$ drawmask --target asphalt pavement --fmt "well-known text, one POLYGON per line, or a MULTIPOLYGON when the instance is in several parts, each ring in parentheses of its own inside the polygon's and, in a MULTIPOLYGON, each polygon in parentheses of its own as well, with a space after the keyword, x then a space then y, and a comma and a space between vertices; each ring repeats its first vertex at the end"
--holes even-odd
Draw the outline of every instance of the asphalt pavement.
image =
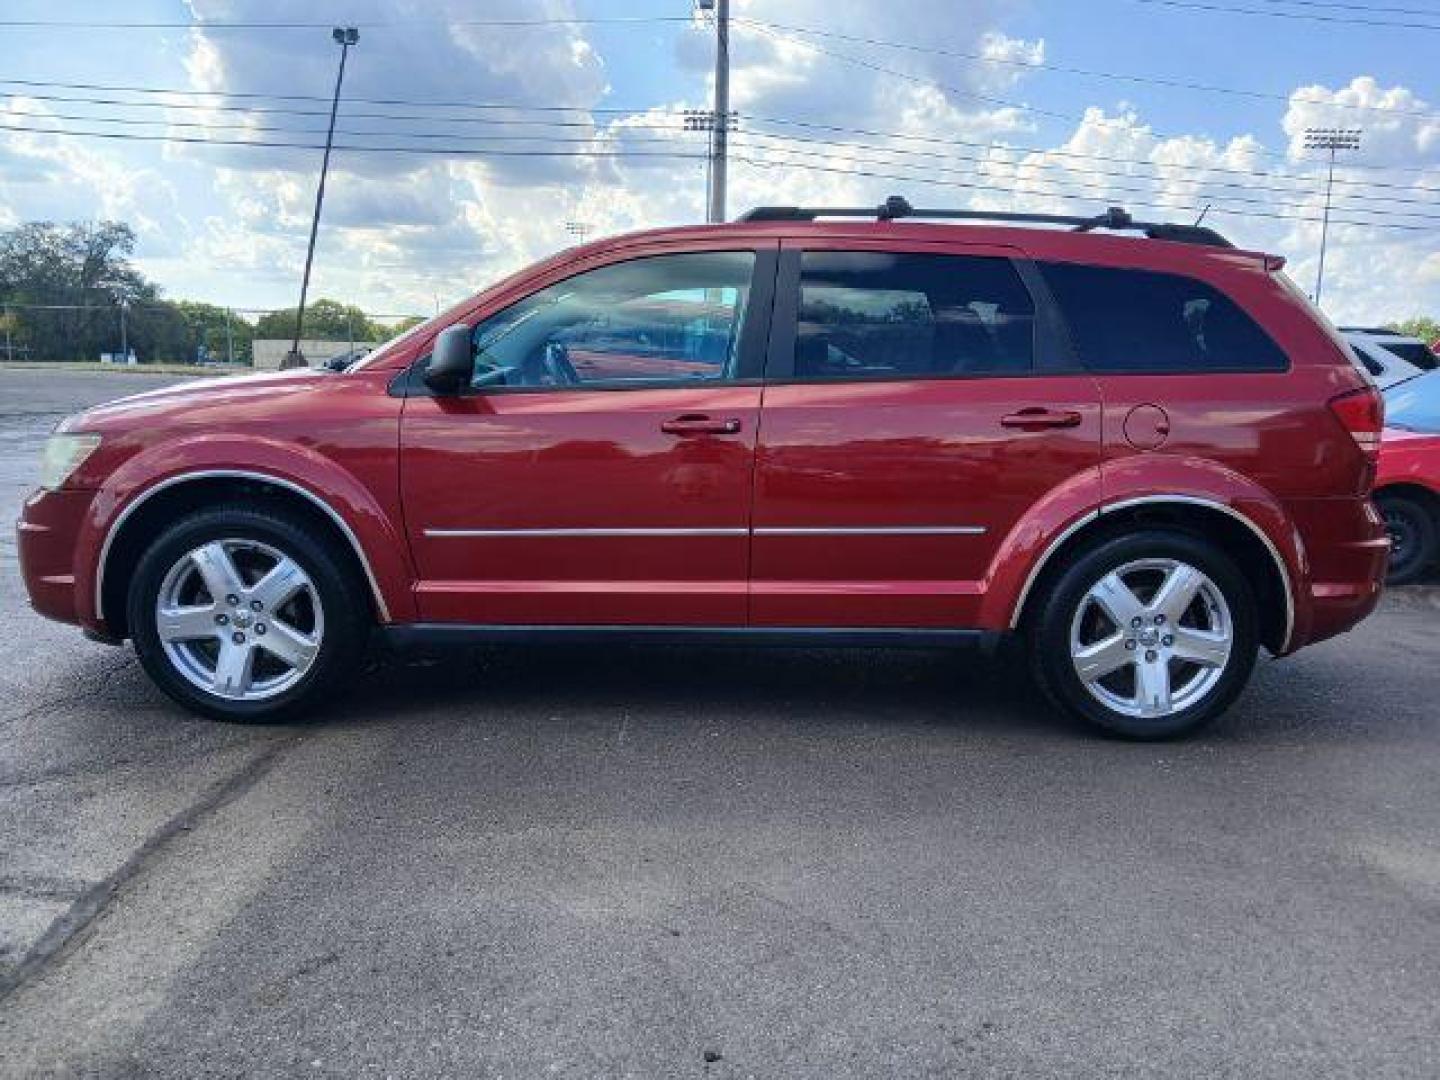
MULTIPOLYGON (((1048 713, 1014 664, 966 653, 580 647, 482 650, 415 662, 380 660, 324 715, 305 725, 241 728, 189 717, 149 685, 129 651, 94 644, 28 610, 8 528, 0 546, 0 1075, 175 1076, 737 1077, 948 1076, 1420 1077, 1440 1071, 1440 586, 1395 592, 1359 630, 1281 662, 1261 661, 1252 687, 1216 728, 1188 742, 1145 747, 1099 738, 1048 713)), ((11 521, 32 484, 43 435, 67 411, 165 381, 144 375, 0 371, 0 508, 11 521)))

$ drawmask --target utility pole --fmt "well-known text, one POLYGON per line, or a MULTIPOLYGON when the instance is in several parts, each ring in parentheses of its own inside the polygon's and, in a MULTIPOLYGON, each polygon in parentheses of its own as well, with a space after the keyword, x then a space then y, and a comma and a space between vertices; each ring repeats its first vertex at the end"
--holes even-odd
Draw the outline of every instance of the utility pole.
POLYGON ((129 361, 129 355, 127 331, 127 322, 128 300, 123 298, 120 302, 120 325, 122 349, 121 348, 122 363, 128 365, 129 361))
POLYGON ((1321 300, 1335 159, 1338 150, 1359 150, 1362 133, 1360 129, 1329 128, 1306 128, 1304 134, 1304 145, 1306 149, 1321 149, 1329 152, 1319 257, 1314 295, 1315 305, 1319 306, 1321 300))
POLYGON ((233 338, 231 320, 231 310, 227 307, 225 311, 225 325, 227 352, 227 365, 233 365, 234 361, 233 338))
POLYGON ((330 115, 304 269, 292 349, 282 362, 282 368, 303 367, 306 362, 300 351, 305 305, 320 217, 340 95, 349 48, 358 42, 358 29, 354 27, 335 27, 332 31, 332 38, 342 49, 330 115))
POLYGON ((567 220, 565 223, 565 230, 570 234, 576 237, 576 243, 583 246, 591 230, 591 226, 585 222, 577 220, 567 220))
MULTIPOLYGON (((709 0, 714 4, 717 36, 716 44, 715 81, 709 177, 709 197, 707 221, 713 223, 726 221, 727 138, 730 121, 729 94, 729 0, 709 0)), ((708 8, 707 0, 701 0, 701 11, 708 8)))

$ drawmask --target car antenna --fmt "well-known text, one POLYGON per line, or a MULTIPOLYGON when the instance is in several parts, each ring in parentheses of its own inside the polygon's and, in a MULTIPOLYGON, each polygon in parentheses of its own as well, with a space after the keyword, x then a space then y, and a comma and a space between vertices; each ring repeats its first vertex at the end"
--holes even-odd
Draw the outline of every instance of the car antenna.
POLYGON ((1207 203, 1195 220, 1194 225, 1197 228, 1201 223, 1213 204, 1211 203, 1207 203))

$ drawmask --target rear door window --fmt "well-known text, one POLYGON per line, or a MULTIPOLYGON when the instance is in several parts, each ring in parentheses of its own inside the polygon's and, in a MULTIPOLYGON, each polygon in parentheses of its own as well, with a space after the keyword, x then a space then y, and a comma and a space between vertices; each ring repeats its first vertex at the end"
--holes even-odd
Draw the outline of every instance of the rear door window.
POLYGON ((794 350, 794 377, 809 380, 838 380, 1023 374, 1032 367, 1034 312, 1032 299, 1008 258, 878 252, 805 251, 801 256, 799 305, 794 350))
POLYGON ((1173 274, 1062 263, 1041 264, 1041 269, 1067 322, 1081 363, 1089 370, 1100 373, 1278 372, 1289 368, 1286 355, 1247 313, 1222 293, 1200 280, 1173 274))

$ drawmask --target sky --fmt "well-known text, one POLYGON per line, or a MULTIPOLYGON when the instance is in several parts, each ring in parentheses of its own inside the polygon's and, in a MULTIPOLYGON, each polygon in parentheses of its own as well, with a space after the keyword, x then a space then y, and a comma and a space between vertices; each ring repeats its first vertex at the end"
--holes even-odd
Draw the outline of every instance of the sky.
MULTIPOLYGON (((293 305, 297 297, 338 55, 330 24, 356 25, 361 40, 349 53, 310 294, 357 304, 379 319, 428 313, 576 240, 705 217, 705 135, 684 129, 684 110, 710 106, 715 27, 686 0, 76 0, 5 0, 0 26, 0 229, 27 221, 124 220, 137 230, 136 263, 170 296, 253 310, 293 305)), ((1440 0, 845 0, 732 0, 730 215, 759 204, 857 205, 904 193, 915 205, 1084 213, 1119 204, 1146 218, 1206 222, 1243 247, 1279 253, 1307 293, 1315 287, 1327 163, 1303 145, 1307 126, 1362 128, 1362 148, 1337 160, 1323 296, 1325 310, 1340 323, 1379 323, 1440 310, 1440 0)))

